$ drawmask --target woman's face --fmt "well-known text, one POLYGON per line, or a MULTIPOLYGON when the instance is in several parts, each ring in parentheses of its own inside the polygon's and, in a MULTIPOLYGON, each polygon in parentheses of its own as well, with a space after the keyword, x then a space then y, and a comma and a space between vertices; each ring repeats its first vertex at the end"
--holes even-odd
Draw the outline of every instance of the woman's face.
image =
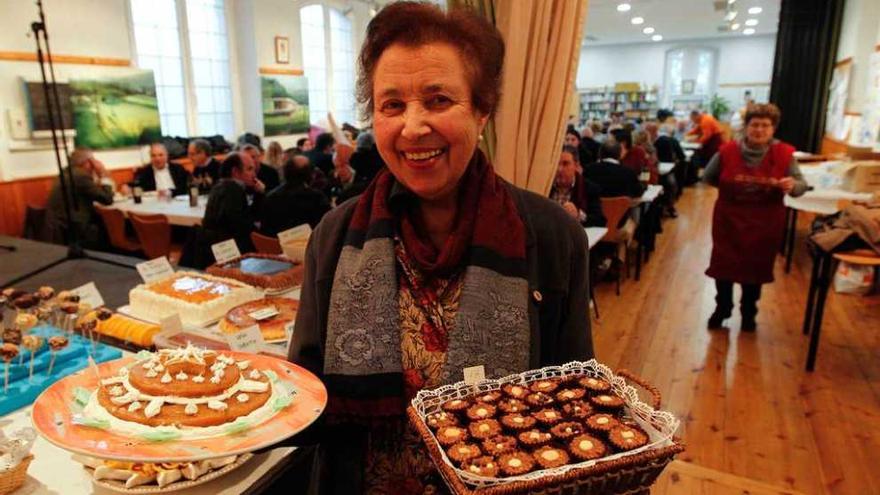
POLYGON ((746 135, 750 144, 761 146, 765 146, 772 140, 775 130, 772 122, 770 118, 753 117, 749 121, 746 127, 746 135))
POLYGON ((447 43, 434 43, 415 47, 393 44, 384 51, 377 64, 373 78, 373 124, 378 151, 394 176, 409 189, 422 198, 428 200, 446 199, 456 191, 459 182, 475 150, 479 136, 486 124, 488 116, 482 114, 472 105, 470 85, 465 67, 457 49, 447 43))
POLYGON ((565 137, 565 145, 571 146, 578 147, 580 143, 578 137, 572 134, 566 132, 565 137))

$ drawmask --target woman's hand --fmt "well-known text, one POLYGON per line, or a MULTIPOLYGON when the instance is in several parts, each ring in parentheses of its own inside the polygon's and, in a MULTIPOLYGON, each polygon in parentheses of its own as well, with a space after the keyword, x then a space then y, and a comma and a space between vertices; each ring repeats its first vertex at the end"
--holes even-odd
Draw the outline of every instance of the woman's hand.
POLYGON ((569 201, 565 203, 564 202, 563 207, 567 213, 568 212, 573 218, 578 219, 579 215, 578 208, 571 202, 569 201))
POLYGON ((782 189, 784 193, 789 194, 794 188, 795 184, 795 180, 791 177, 784 177, 778 181, 778 186, 782 189))

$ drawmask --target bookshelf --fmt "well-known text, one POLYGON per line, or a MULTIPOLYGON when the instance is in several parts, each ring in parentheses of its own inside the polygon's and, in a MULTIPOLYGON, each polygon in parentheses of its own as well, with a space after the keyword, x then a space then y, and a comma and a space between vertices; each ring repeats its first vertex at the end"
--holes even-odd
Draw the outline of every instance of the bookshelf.
POLYGON ((580 118, 582 122, 593 120, 610 120, 612 113, 622 113, 625 118, 630 119, 639 118, 646 119, 655 115, 659 107, 657 88, 645 89, 636 84, 630 83, 619 83, 613 86, 579 89, 580 107, 581 113, 580 118))

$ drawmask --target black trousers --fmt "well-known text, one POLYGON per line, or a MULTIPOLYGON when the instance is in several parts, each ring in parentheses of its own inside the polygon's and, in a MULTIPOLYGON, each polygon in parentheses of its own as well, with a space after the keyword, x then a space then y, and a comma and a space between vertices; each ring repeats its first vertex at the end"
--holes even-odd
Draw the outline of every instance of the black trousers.
MULTIPOLYGON (((762 284, 741 284, 742 290, 742 295, 740 304, 741 315, 743 319, 754 319, 757 313, 757 301, 760 299, 762 284)), ((733 288, 734 282, 730 281, 716 279, 715 283, 717 292, 716 297, 717 310, 728 316, 730 315, 734 306, 733 301, 733 288)))

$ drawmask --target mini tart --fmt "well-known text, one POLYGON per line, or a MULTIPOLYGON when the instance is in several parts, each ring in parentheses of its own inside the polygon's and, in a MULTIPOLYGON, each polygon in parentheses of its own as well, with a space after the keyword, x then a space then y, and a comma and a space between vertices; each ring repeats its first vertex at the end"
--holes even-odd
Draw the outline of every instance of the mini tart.
POLYGON ((531 415, 540 423, 547 425, 554 425, 564 420, 563 414, 558 411, 554 409, 547 408, 536 412, 531 415))
POLYGON ((588 391, 594 394, 607 393, 611 391, 611 385, 606 381, 598 378, 590 377, 583 377, 578 381, 579 385, 588 391))
POLYGON ((458 426, 445 426, 438 429, 436 435, 438 441, 441 445, 448 446, 468 440, 468 433, 466 429, 458 426))
POLYGON ((460 464, 476 458, 482 456, 482 452, 478 446, 470 443, 461 442, 453 445, 447 449, 448 456, 454 461, 460 464))
POLYGON ((562 403, 566 403, 575 400, 579 400, 583 398, 586 394, 585 390, 579 389, 565 389, 556 393, 555 397, 558 402, 562 403))
POLYGON ((486 419, 473 422, 468 427, 471 436, 478 439, 485 439, 501 434, 501 427, 497 420, 491 419, 486 419))
POLYGON ((539 381, 532 382, 529 387, 532 392, 539 392, 549 394, 557 390, 559 386, 558 382, 554 380, 537 380, 539 381))
POLYGON ((545 469, 558 467, 569 463, 569 455, 565 450, 551 446, 545 446, 538 449, 533 452, 533 457, 541 467, 545 469))
POLYGON ((490 404, 484 403, 477 403, 465 411, 468 418, 475 421, 487 419, 494 417, 496 413, 496 407, 490 404))
POLYGON ((497 406, 499 410, 506 414, 521 412, 527 412, 530 408, 526 403, 521 400, 512 398, 504 398, 499 401, 497 406))
POLYGON ((453 399, 442 404, 441 408, 445 411, 452 413, 462 413, 469 408, 471 404, 468 400, 464 399, 453 399))
POLYGON ((509 397, 521 400, 524 400, 525 398, 530 392, 528 388, 522 385, 518 384, 508 384, 502 387, 502 391, 509 397))
POLYGON ((608 411, 620 411, 625 404, 623 399, 615 395, 607 394, 600 394, 590 398, 591 403, 596 407, 608 411))
POLYGON ((621 451, 626 451, 635 449, 643 446, 647 444, 648 440, 647 434, 640 428, 628 425, 620 425, 611 429, 608 436, 609 440, 615 448, 621 451))
POLYGON ((536 429, 532 429, 518 434, 517 437, 520 443, 529 448, 535 448, 543 446, 550 442, 554 437, 549 433, 541 431, 536 429))
POLYGON ((481 456, 462 463, 462 469, 472 474, 479 476, 491 478, 497 477, 499 470, 499 463, 493 456, 481 456))
POLYGON ((497 456, 512 452, 516 450, 517 444, 516 438, 504 435, 498 435, 485 439, 481 444, 483 452, 490 455, 497 456))
POLYGON ((458 419, 451 413, 444 411, 440 411, 428 415, 425 420, 427 425, 434 430, 447 426, 455 426, 459 424, 458 419))
POLYGON ((540 392, 535 392, 527 395, 525 399, 527 404, 534 407, 542 407, 550 405, 554 403, 555 399, 551 395, 540 392))
POLYGON ((603 442, 592 436, 587 434, 583 434, 575 437, 568 443, 569 451, 576 459, 583 461, 595 459, 605 456, 608 449, 603 442))
POLYGON ((581 423, 572 421, 567 421, 556 424, 552 427, 550 431, 555 438, 562 440, 567 440, 571 438, 584 433, 585 429, 581 423))
POLYGON ((593 407, 588 402, 581 400, 573 400, 563 405, 562 408, 563 413, 568 417, 580 420, 584 420, 593 414, 593 407))
POLYGON ((620 424, 619 421, 609 414, 594 414, 588 418, 585 424, 591 431, 602 433, 608 433, 611 429, 620 424))
POLYGON ((514 476, 524 474, 532 470, 534 466, 534 459, 528 453, 521 451, 515 451, 515 452, 503 455, 498 460, 501 472, 509 476, 514 476))
POLYGON ((530 416, 518 413, 514 413, 501 417, 501 422, 504 427, 514 431, 521 431, 529 429, 535 426, 537 420, 530 416))
POLYGON ((482 403, 495 404, 499 402, 504 396, 501 392, 497 390, 493 390, 476 396, 475 399, 478 402, 482 403))

